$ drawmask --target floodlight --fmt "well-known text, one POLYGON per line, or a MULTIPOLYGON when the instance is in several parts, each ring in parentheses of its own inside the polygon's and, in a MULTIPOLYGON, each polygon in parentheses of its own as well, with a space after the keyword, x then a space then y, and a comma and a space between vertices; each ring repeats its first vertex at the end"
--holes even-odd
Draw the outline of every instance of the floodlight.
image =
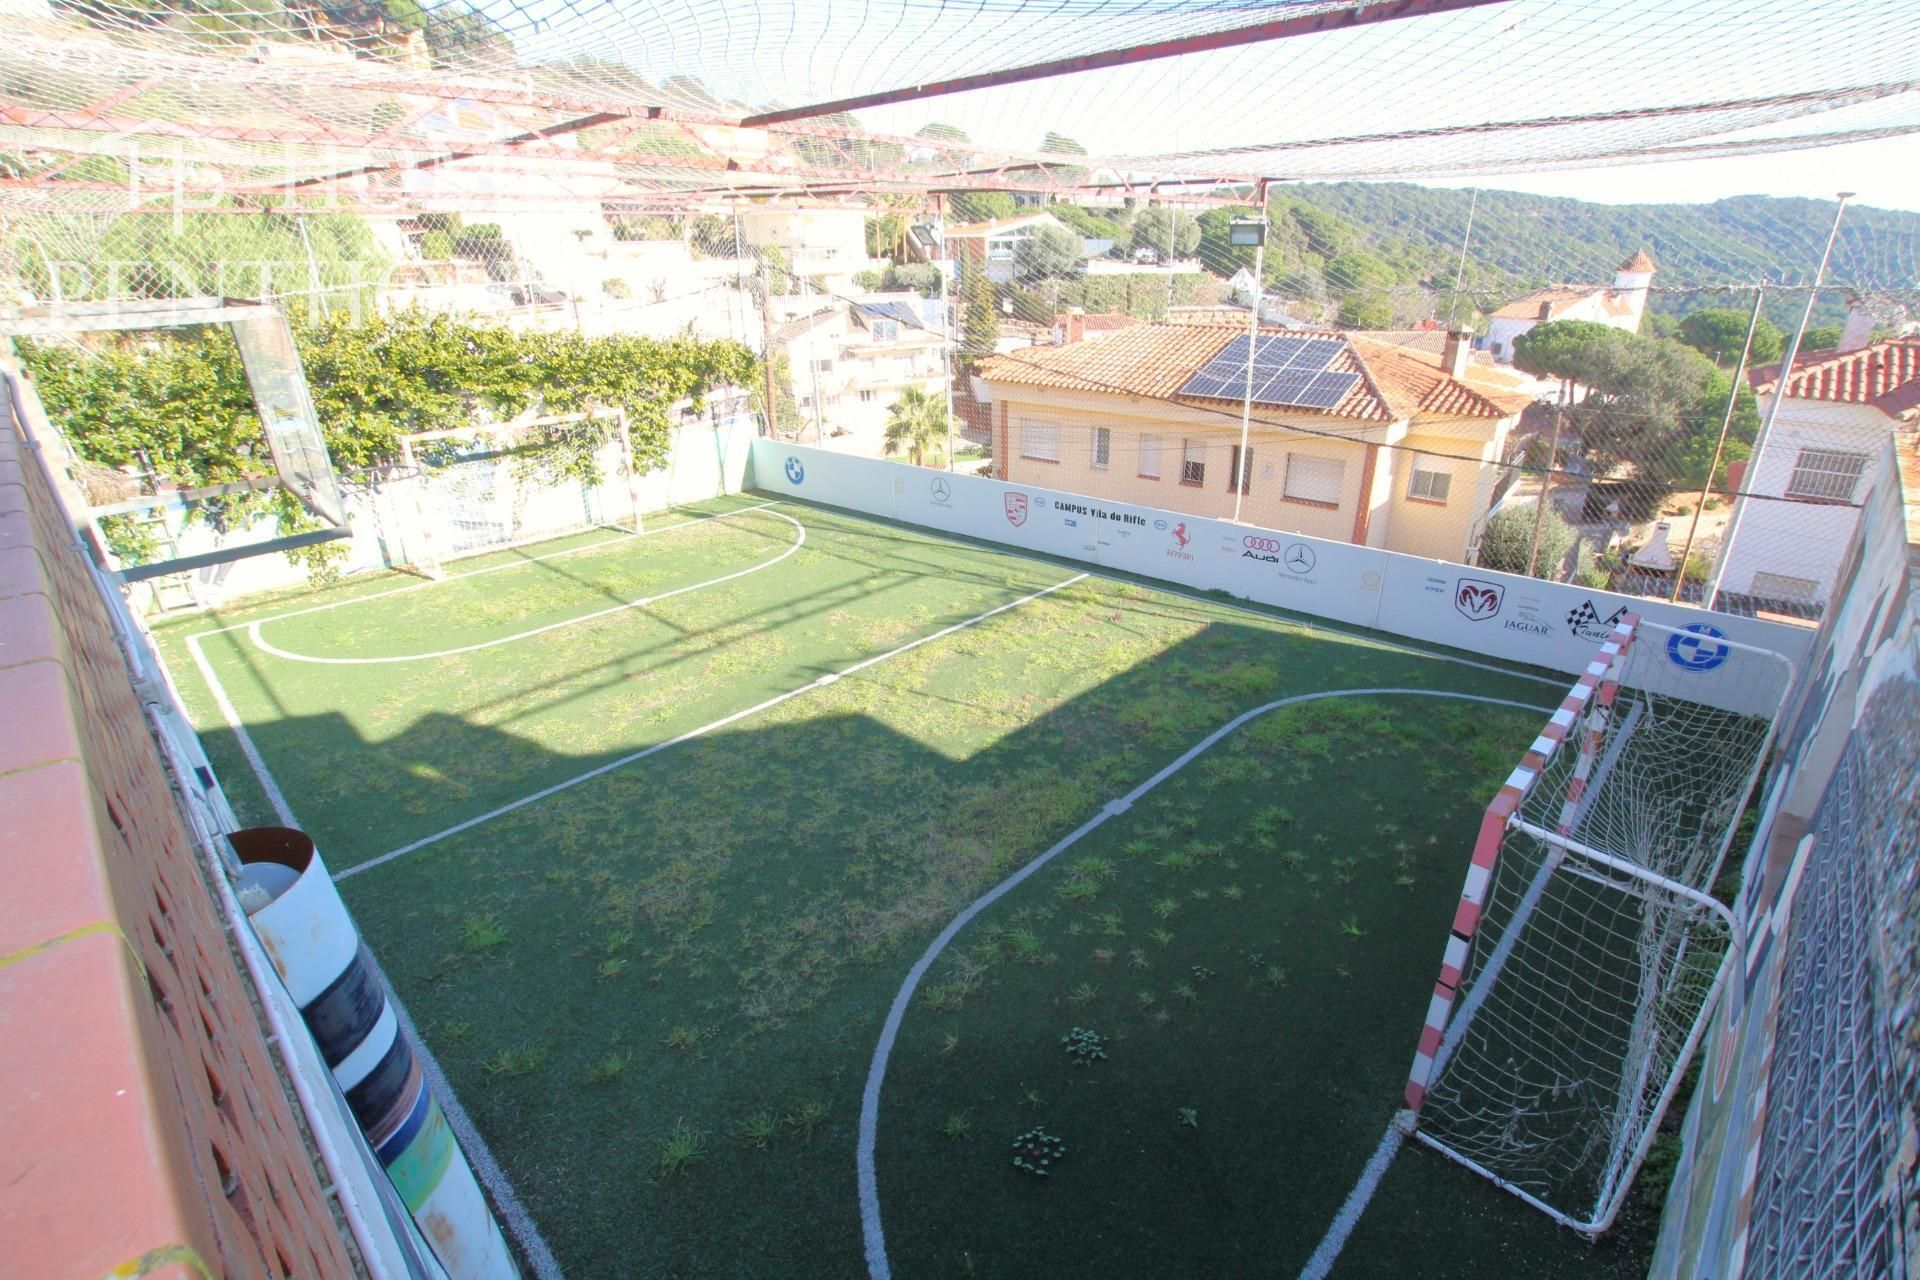
POLYGON ((1230 223, 1230 245, 1240 247, 1261 247, 1266 243, 1267 230, 1265 221, 1258 219, 1236 219, 1230 223))

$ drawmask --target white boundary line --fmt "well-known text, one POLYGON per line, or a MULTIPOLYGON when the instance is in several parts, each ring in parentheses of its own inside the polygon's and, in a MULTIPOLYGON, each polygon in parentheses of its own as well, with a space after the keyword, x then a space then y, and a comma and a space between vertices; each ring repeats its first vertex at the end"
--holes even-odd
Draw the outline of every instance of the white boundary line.
MULTIPOLYGON (((865 1257, 871 1280, 891 1280, 880 1210, 875 1157, 880 1093, 892 1048, 917 986, 948 943, 979 914, 1063 852, 1110 819, 1128 811, 1134 803, 1241 726, 1269 712, 1297 704, 1338 697, 1397 695, 1454 699, 1547 713, 1552 709, 1507 699, 1452 691, 1405 688, 1363 688, 1305 693, 1272 701, 1238 715, 1215 730, 1125 795, 1111 802, 1069 834, 976 899, 949 922, 908 973, 894 999, 876 1045, 863 1092, 856 1155, 856 1171, 865 1257)), ((1365 1206, 1364 1200, 1352 1211, 1355 1222, 1365 1206)))
MULTIPOLYGON (((445 584, 601 549, 634 539, 647 537, 713 520, 782 505, 782 501, 775 500, 701 516, 637 533, 622 531, 615 536, 545 554, 520 558, 461 573, 420 581, 331 602, 299 608, 250 622, 236 623, 195 633, 195 637, 216 635, 313 613, 342 608, 365 602, 428 589, 445 584)), ((476 551, 472 558, 502 553, 510 548, 476 551)))
POLYGON ((846 667, 670 739, 636 751, 336 873, 333 880, 339 882, 597 778, 675 746, 700 737, 853 674, 1085 580, 1089 575, 1083 573, 846 667))
MULTIPOLYGON (((326 657, 303 654, 279 648, 263 638, 262 627, 281 618, 263 619, 224 629, 231 630, 244 626, 253 645, 267 653, 286 660, 327 665, 374 665, 433 660, 488 649, 659 602, 685 593, 735 579, 766 569, 796 553, 806 542, 806 528, 798 520, 779 512, 770 512, 771 517, 790 523, 799 534, 792 544, 776 556, 729 574, 578 615, 504 637, 439 651, 376 657, 326 657)), ((739 512, 728 512, 651 531, 658 532, 731 517, 739 512)), ((367 600, 436 584, 430 582, 359 598, 367 600)), ((461 575, 467 577, 534 562, 525 560, 461 575)), ((320 608, 332 608, 357 601, 343 601, 320 608)), ((619 540, 611 539, 590 546, 604 546, 619 540)), ((575 548, 554 555, 573 554, 575 548)), ((649 534, 634 534, 627 537, 638 538, 649 534)))
POLYGON ((1389 1124, 1382 1138, 1328 1229, 1300 1273, 1300 1280, 1325 1280, 1412 1128, 1413 1113, 1402 1109, 1389 1124))
MULTIPOLYGON (((493 1153, 458 1099, 447 1077, 369 948, 363 951, 420 1063, 424 1077, 477 1176, 493 1200, 497 1212, 532 1267, 537 1280, 563 1280, 559 1264, 493 1153)), ((194 643, 198 637, 189 638, 189 647, 219 706, 276 815, 283 825, 297 829, 300 825, 215 676, 194 643)))

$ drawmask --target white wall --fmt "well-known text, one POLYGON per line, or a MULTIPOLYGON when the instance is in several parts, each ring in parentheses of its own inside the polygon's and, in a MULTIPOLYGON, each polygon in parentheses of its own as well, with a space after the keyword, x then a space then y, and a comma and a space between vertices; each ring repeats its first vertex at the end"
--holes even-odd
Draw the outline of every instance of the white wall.
MULTIPOLYGON (((1513 662, 1583 673, 1617 613, 1626 610, 1674 627, 1705 626, 1723 639, 1778 652, 1796 664, 1806 651, 1811 631, 1360 546, 977 477, 952 474, 757 438, 749 483, 755 488, 1171 582, 1194 590, 1221 590, 1252 601, 1513 662), (1464 580, 1491 585, 1498 604, 1471 617, 1455 604, 1464 580)), ((1672 678, 1661 690, 1745 712, 1769 711, 1782 690, 1728 678, 1740 664, 1729 660, 1697 671, 1676 660, 1654 667, 1672 678)), ((1645 639, 1659 645, 1665 637, 1650 631, 1645 639)))
MULTIPOLYGON (((1810 602, 1824 603, 1831 598, 1839 570, 1860 517, 1855 506, 1742 498, 1721 586, 1731 593, 1765 595, 1752 586, 1755 573, 1767 573, 1814 582, 1810 602)), ((1870 406, 1787 399, 1783 403, 1761 458, 1749 465, 1740 486, 1750 494, 1785 495, 1801 449, 1858 452, 1877 462, 1894 432, 1894 421, 1870 406)), ((1863 501, 1877 471, 1870 462, 1850 497, 1853 502, 1863 501)))

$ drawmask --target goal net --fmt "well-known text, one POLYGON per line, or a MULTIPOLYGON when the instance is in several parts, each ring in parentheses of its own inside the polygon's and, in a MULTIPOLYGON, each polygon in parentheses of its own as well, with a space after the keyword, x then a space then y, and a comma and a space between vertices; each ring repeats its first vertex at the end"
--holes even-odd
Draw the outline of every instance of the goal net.
POLYGON ((403 464, 387 488, 382 516, 383 535, 392 520, 393 564, 436 577, 444 561, 601 527, 640 530, 638 481, 624 415, 611 413, 528 419, 483 427, 411 434, 403 439, 403 464))
POLYGON ((1612 1224, 1740 950, 1733 916, 1710 892, 1772 739, 1793 672, 1785 657, 1727 640, 1709 625, 1677 630, 1627 616, 1617 627, 1486 810, 1405 1095, 1420 1140, 1579 1231, 1595 1236, 1612 1224))

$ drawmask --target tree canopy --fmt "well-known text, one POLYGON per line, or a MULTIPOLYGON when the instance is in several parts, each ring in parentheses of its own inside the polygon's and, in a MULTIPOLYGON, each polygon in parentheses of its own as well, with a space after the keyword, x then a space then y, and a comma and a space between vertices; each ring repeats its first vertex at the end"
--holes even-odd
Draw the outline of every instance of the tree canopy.
POLYGON ((1032 234, 1017 243, 1015 254, 1016 270, 1022 279, 1029 280, 1068 276, 1074 274, 1083 260, 1080 239, 1072 233, 1056 226, 1041 225, 1034 228, 1032 234))
MULTIPOLYGON (((1740 309, 1710 308, 1691 312, 1681 319, 1678 329, 1678 340, 1720 364, 1731 366, 1737 363, 1746 338, 1748 313, 1740 309)), ((1749 365, 1762 365, 1779 361, 1783 348, 1782 332, 1762 314, 1755 322, 1749 357, 1749 365)))
POLYGON ((1127 244, 1132 250, 1151 249, 1162 258, 1191 256, 1201 245, 1201 226, 1193 215, 1157 206, 1141 210, 1131 222, 1127 244))
POLYGON ((1490 518, 1482 534, 1477 557, 1480 566, 1493 570, 1555 579, 1578 534, 1551 505, 1543 513, 1532 503, 1505 506, 1490 518), (1537 552, 1533 541, 1536 518, 1540 526, 1537 552))
POLYGON ((1004 192, 982 191, 959 192, 950 197, 948 206, 952 221, 963 223, 979 222, 1014 216, 1017 206, 1011 194, 1004 192))
POLYGON ((942 394, 929 392, 917 387, 910 386, 903 389, 901 397, 889 407, 884 434, 884 451, 888 455, 904 454, 912 465, 924 465, 929 457, 943 450, 950 427, 950 417, 942 394))

